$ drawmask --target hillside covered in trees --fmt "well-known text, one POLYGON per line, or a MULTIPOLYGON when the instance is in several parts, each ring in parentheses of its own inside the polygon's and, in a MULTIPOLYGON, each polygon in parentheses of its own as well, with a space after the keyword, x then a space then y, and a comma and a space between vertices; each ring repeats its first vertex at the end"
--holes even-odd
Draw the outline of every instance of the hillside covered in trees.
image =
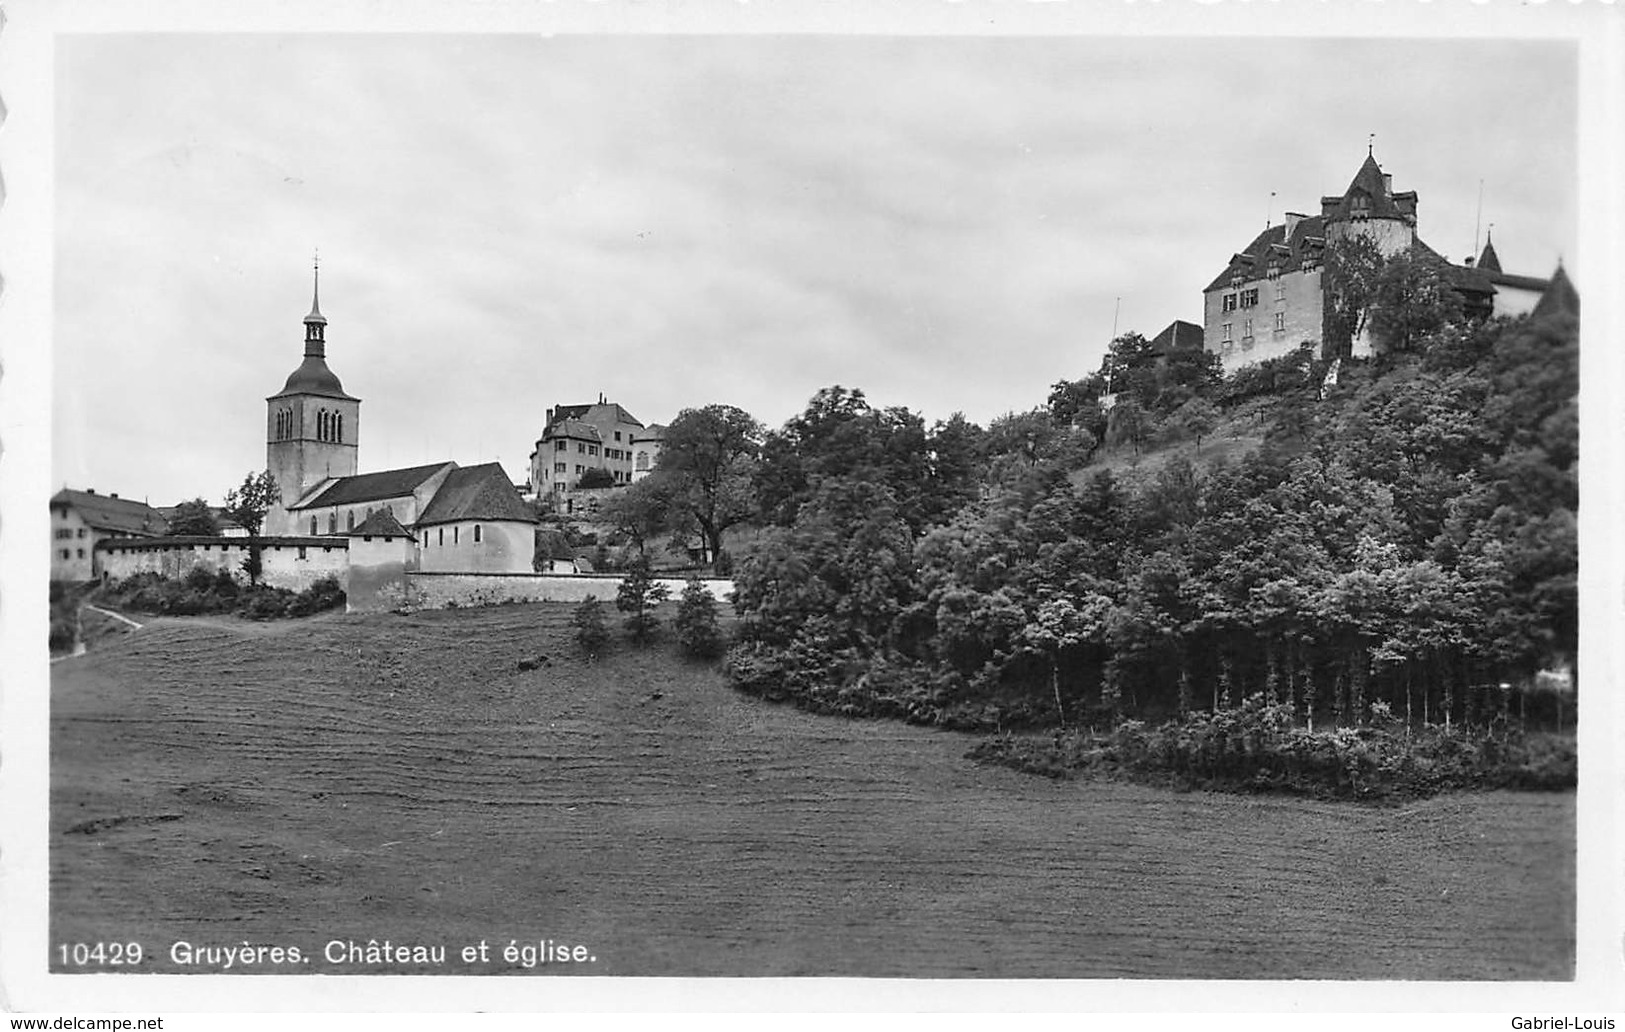
POLYGON ((1411 319, 1398 343, 1368 362, 1320 359, 1311 348, 1222 377, 1204 352, 1155 355, 1138 334, 1119 338, 1098 375, 1056 384, 1045 406, 979 427, 958 417, 931 427, 905 409, 870 409, 861 392, 829 387, 738 467, 739 497, 752 499, 764 529, 735 571, 739 633, 728 664, 740 689, 832 713, 886 716, 967 729, 1097 726, 1230 710, 1256 694, 1277 716, 1308 728, 1387 722, 1489 725, 1507 714, 1507 685, 1531 685, 1539 669, 1571 665, 1576 650, 1577 338, 1574 314, 1463 323, 1456 318, 1411 319), (1236 420, 1255 426, 1259 445, 1237 461, 1204 461, 1202 439, 1236 420), (1162 462, 1105 461, 1160 450, 1162 462), (1115 404, 1101 406, 1109 367, 1115 404))

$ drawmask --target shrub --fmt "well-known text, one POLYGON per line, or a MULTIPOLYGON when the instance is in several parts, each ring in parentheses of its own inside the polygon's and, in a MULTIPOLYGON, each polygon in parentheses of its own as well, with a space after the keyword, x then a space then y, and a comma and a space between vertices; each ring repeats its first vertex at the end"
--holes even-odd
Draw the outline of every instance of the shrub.
POLYGON ((1046 738, 1004 736, 983 742, 971 751, 972 758, 1050 776, 1069 776, 1079 771, 1110 772, 1141 781, 1236 792, 1268 792, 1328 798, 1367 800, 1415 798, 1450 790, 1484 788, 1564 790, 1577 784, 1574 739, 1558 735, 1495 735, 1463 729, 1428 728, 1412 736, 1382 728, 1340 728, 1312 732, 1293 724, 1289 706, 1268 704, 1256 694, 1235 709, 1200 713, 1155 727, 1130 719, 1101 735, 1086 731, 1058 732, 1046 738))
POLYGON ((632 639, 640 645, 658 633, 659 619, 652 610, 667 598, 668 590, 666 586, 653 581, 647 559, 639 557, 628 569, 622 580, 616 599, 616 608, 627 614, 623 623, 632 639))
POLYGON ((701 659, 717 659, 724 651, 725 642, 717 621, 716 604, 708 588, 697 578, 691 578, 687 583, 681 596, 674 624, 677 639, 684 653, 691 657, 701 659))
POLYGON ((241 594, 239 612, 248 619, 261 620, 278 618, 288 614, 290 601, 296 596, 290 591, 258 584, 241 594))
POLYGON ((590 658, 595 658, 609 640, 610 634, 602 605, 595 596, 590 595, 575 607, 572 618, 578 642, 590 658))
POLYGON ((209 592, 216 586, 216 577, 214 571, 204 566, 199 565, 192 568, 183 579, 185 586, 195 592, 209 592))

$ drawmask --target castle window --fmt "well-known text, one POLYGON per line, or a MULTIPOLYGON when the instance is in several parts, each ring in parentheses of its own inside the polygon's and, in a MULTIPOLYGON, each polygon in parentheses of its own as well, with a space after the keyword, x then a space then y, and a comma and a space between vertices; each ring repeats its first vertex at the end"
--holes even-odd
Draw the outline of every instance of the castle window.
POLYGON ((568 442, 562 439, 555 442, 555 451, 566 451, 568 446, 568 442))
POLYGON ((77 558, 82 559, 85 557, 85 552, 83 548, 79 548, 76 550, 77 554, 77 558))
POLYGON ((586 452, 586 445, 582 443, 578 443, 578 453, 583 454, 586 452))
POLYGON ((476 524, 473 531, 474 535, 474 543, 480 543, 482 538, 481 525, 476 524))
POLYGON ((1274 328, 1276 332, 1285 332, 1284 313, 1278 312, 1274 315, 1275 323, 1274 328))
POLYGON ((614 439, 618 442, 622 440, 622 435, 621 431, 614 431, 614 439))
POLYGON ((1227 313, 1236 310, 1237 306, 1237 295, 1233 293, 1222 296, 1222 311, 1227 313))
POLYGON ((599 449, 597 445, 593 445, 588 447, 588 454, 596 457, 599 453, 599 449))
POLYGON ((1244 341, 1252 339, 1253 335, 1253 319, 1248 319, 1244 321, 1243 338, 1244 341))
POLYGON ((1368 218, 1371 213, 1371 198, 1363 193, 1354 193, 1350 199, 1350 211, 1351 217, 1359 219, 1368 218))
POLYGON ((1222 324, 1222 340, 1227 343, 1233 339, 1233 323, 1226 322, 1222 324))
POLYGON ((71 554, 69 549, 64 549, 60 550, 62 560, 67 560, 71 558, 71 554))
POLYGON ((1276 300, 1285 300, 1286 287, 1284 282, 1277 280, 1275 286, 1275 296, 1276 300))
POLYGON ((636 469, 639 471, 647 471, 649 468, 649 455, 647 451, 639 451, 636 455, 636 469))
POLYGON ((1259 298, 1259 292, 1257 288, 1252 288, 1247 290, 1242 291, 1240 297, 1240 303, 1241 307, 1257 307, 1259 298))
POLYGON ((302 546, 298 546, 297 559, 302 560, 307 559, 307 551, 306 546, 300 545, 302 546))

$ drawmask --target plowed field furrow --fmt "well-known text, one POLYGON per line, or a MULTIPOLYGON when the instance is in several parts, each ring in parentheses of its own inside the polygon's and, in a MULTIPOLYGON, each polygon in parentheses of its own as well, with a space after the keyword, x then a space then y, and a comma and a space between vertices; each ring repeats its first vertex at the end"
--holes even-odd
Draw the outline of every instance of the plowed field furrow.
POLYGON ((271 624, 160 618, 95 652, 52 665, 52 942, 141 940, 153 971, 186 970, 168 956, 171 942, 295 944, 314 960, 300 972, 580 973, 595 974, 1518 979, 1568 978, 1574 949, 1573 795, 1488 794, 1441 797, 1397 810, 1034 778, 964 760, 973 738, 895 724, 821 718, 737 695, 715 671, 620 644, 592 665, 576 657, 567 606, 517 606, 409 616, 334 616, 271 624), (321 954, 330 939, 447 945, 546 939, 590 947, 592 964, 332 965, 321 954))

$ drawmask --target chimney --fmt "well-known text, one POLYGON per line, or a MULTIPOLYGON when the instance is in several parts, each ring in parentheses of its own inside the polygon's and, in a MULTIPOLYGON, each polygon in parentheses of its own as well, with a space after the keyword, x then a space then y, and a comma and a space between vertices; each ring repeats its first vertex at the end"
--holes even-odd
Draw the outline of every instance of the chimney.
POLYGON ((97 491, 93 488, 86 488, 85 493, 91 495, 95 495, 97 491))
POLYGON ((1306 217, 1303 214, 1294 212, 1285 212, 1285 229, 1284 242, 1290 244, 1292 236, 1299 222, 1306 217))
POLYGON ((119 497, 118 493, 112 492, 109 497, 112 499, 118 499, 119 497))
POLYGON ((1392 195, 1392 175, 1384 172, 1382 176, 1385 194, 1392 195))

